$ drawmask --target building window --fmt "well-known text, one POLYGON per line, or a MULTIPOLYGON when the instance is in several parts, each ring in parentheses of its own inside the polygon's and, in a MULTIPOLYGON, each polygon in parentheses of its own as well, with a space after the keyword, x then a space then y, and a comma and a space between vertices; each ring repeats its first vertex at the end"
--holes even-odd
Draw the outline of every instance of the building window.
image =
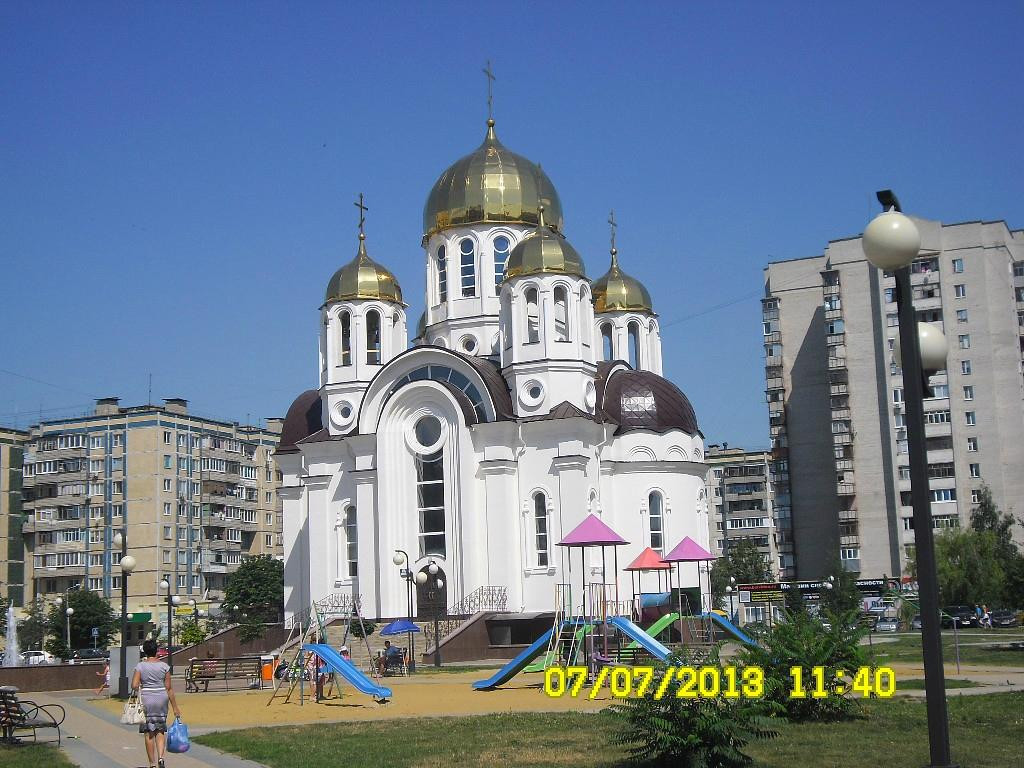
POLYGON ((549 535, 547 501, 545 494, 541 492, 536 492, 533 497, 534 528, 535 542, 535 559, 537 567, 549 567, 549 535))
POLYGON ((957 258, 952 260, 953 273, 962 273, 964 270, 963 259, 957 258))
POLYGON ((965 284, 954 284, 954 292, 955 298, 966 298, 966 288, 965 284))
MULTIPOLYGON (((419 554, 421 558, 430 555, 446 557, 444 489, 444 477, 442 449, 426 455, 417 454, 415 458, 417 477, 417 499, 419 519, 419 554)), ((423 421, 431 417, 424 417, 423 421)))
POLYGON ((366 313, 366 363, 370 365, 381 365, 381 318, 380 313, 375 310, 371 310, 366 313))
POLYGON ((609 361, 613 359, 613 346, 612 325, 609 323, 603 323, 601 326, 601 331, 603 351, 603 359, 609 361))
POLYGON ((978 462, 969 464, 970 477, 975 478, 981 478, 980 465, 978 462))
POLYGON ((540 339, 539 326, 539 312, 538 293, 537 288, 531 286, 525 290, 524 295, 526 306, 526 343, 539 343, 540 339))
POLYGON ((164 444, 171 444, 172 440, 172 433, 169 431, 163 431, 163 438, 164 444))
POLYGON ((628 323, 627 330, 628 349, 629 363, 634 370, 639 370, 640 361, 639 340, 639 325, 635 321, 628 323))
POLYGON ((886 314, 886 323, 887 327, 897 327, 899 324, 898 314, 892 313, 886 314))
POLYGON ((172 492, 172 480, 166 477, 163 481, 163 492, 172 492))
POLYGON ((958 339, 959 349, 970 349, 970 334, 959 334, 958 339))
POLYGON ((967 385, 963 387, 963 395, 964 399, 969 401, 974 399, 974 390, 973 385, 967 385))
POLYGON ((568 320, 568 294, 567 289, 563 286, 557 286, 554 290, 554 305, 555 341, 560 341, 564 342, 569 341, 568 320))
POLYGON ((476 295, 475 272, 475 248, 473 240, 469 238, 464 238, 460 243, 460 254, 461 258, 460 265, 462 297, 472 297, 476 295))
POLYGON ((504 236, 498 236, 493 240, 494 260, 494 275, 495 295, 500 294, 500 287, 504 277, 505 266, 510 252, 510 242, 508 238, 504 236))
POLYGON ((855 560, 859 559, 859 548, 845 547, 847 548, 840 548, 840 560, 855 560))
POLYGON ((965 412, 966 424, 969 426, 976 426, 976 412, 972 411, 965 412))
POLYGON ((904 390, 901 388, 894 388, 892 400, 894 404, 898 404, 904 402, 904 390))
POLYGON ((956 312, 957 323, 964 323, 968 322, 968 309, 959 309, 956 312))
POLYGON ((961 360, 961 371, 963 375, 970 375, 972 371, 971 364, 971 360, 961 360))
POLYGON ((346 366, 351 364, 351 327, 352 325, 350 312, 342 312, 339 317, 340 323, 341 347, 341 365, 346 366))
POLYGON ((166 540, 172 540, 172 530, 171 526, 163 526, 163 538, 166 540))
POLYGON ((895 288, 884 288, 884 297, 885 303, 891 303, 895 302, 895 288))
POLYGON ((447 274, 446 247, 442 245, 438 247, 436 254, 437 263, 438 285, 439 302, 444 303, 447 298, 447 274))
MULTIPOLYGON (((344 521, 346 540, 346 551, 347 573, 350 578, 355 579, 358 573, 358 549, 357 526, 357 514, 355 505, 346 507, 344 521)), ((272 537, 268 534, 268 539, 272 537)))
POLYGON ((1015 261, 1013 264, 1013 277, 1024 277, 1024 261, 1015 261))
POLYGON ((930 501, 936 503, 956 501, 956 488, 949 488, 945 489, 930 489, 930 501))
POLYGON ((843 319, 837 319, 826 322, 826 333, 829 335, 834 335, 844 333, 845 329, 845 325, 843 319))
POLYGON ((976 504, 980 503, 980 489, 971 489, 971 499, 972 503, 976 504))
POLYGON ((265 547, 273 547, 273 534, 265 534, 265 547))
POLYGON ((663 499, 661 493, 657 491, 653 491, 649 494, 648 501, 648 508, 650 539, 650 547, 657 552, 662 552, 664 543, 663 536, 663 499))
POLYGON ((978 437, 967 437, 967 448, 968 452, 978 452, 978 437))

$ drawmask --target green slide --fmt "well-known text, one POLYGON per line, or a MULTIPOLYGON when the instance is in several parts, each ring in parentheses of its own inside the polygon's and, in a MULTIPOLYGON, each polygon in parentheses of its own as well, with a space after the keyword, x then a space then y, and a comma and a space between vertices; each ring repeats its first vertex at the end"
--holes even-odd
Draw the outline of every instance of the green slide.
MULTIPOLYGON (((668 627, 680 618, 680 614, 676 612, 672 612, 660 618, 644 631, 650 636, 655 638, 668 627)), ((641 647, 635 640, 625 647, 628 649, 636 649, 641 647)))
MULTIPOLYGON (((524 672, 544 672, 548 667, 556 665, 556 662, 558 653, 557 649, 548 652, 542 659, 531 664, 523 669, 524 672)), ((583 640, 586 634, 591 631, 591 625, 585 625, 576 631, 574 639, 574 644, 577 649, 581 648, 583 644, 583 640)))

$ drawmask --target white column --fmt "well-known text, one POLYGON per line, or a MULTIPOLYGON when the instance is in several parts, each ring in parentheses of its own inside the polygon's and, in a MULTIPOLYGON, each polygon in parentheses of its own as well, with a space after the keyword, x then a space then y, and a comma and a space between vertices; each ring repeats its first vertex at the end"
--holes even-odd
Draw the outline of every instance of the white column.
POLYGON ((376 470, 365 470, 352 473, 352 478, 355 484, 355 497, 353 502, 356 508, 358 545, 358 578, 352 592, 360 594, 362 610, 365 617, 377 618, 384 615, 381 610, 380 585, 381 571, 389 566, 393 567, 390 561, 390 552, 386 561, 382 557, 383 553, 379 553, 379 519, 376 507, 376 470))

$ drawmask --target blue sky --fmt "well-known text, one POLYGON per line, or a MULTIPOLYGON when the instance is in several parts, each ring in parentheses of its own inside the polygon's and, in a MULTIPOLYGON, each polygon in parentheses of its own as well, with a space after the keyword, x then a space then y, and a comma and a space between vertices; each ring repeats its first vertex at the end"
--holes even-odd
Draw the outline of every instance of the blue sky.
POLYGON ((667 374, 691 397, 708 441, 768 445, 758 302, 767 261, 820 254, 828 240, 856 235, 875 211, 874 190, 893 187, 909 213, 942 220, 1002 219, 1024 228, 1024 126, 1019 50, 1024 31, 1023 4, 559 3, 500 4, 104 3, 11 2, 0 5, 0 423, 18 424, 85 411, 96 396, 119 395, 126 404, 145 402, 151 373, 154 397, 183 396, 201 413, 245 421, 283 414, 295 394, 316 384, 318 308, 330 274, 356 252, 356 194, 367 195, 369 252, 398 275, 415 323, 423 304, 422 203, 438 174, 483 139, 486 105, 485 59, 494 62, 497 132, 506 146, 542 163, 561 194, 568 235, 594 278, 607 269, 607 210, 617 211, 621 264, 648 284, 662 320, 667 374))

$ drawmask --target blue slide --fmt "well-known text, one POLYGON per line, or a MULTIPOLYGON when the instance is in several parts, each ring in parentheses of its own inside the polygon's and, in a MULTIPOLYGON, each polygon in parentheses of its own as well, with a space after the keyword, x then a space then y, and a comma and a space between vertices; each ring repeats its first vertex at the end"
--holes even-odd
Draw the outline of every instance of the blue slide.
POLYGON ((715 612, 702 614, 700 618, 707 618, 709 617, 723 629, 737 639, 746 644, 751 645, 756 645, 755 641, 726 618, 715 612))
POLYGON ((341 657, 337 651, 328 645, 324 644, 305 644, 302 649, 315 653, 325 664, 329 671, 340 675, 359 691, 379 699, 392 698, 392 692, 390 688, 377 685, 350 662, 341 657))
POLYGON ((617 616, 610 619, 608 623, 620 631, 656 658, 662 661, 667 660, 670 654, 669 649, 653 637, 648 634, 641 628, 625 617, 617 616))
POLYGON ((490 690, 507 682, 526 667, 532 660, 546 651, 550 640, 551 630, 549 629, 532 644, 490 678, 474 682, 472 687, 476 690, 490 690))

